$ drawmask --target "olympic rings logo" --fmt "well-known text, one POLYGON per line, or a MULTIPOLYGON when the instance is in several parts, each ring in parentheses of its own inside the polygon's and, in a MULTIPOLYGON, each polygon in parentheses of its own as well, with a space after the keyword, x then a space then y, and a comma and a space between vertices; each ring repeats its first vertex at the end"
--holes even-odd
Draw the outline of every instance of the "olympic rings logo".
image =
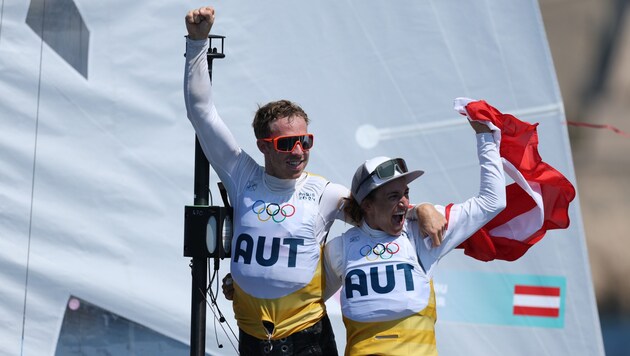
POLYGON ((296 211, 296 209, 294 205, 288 203, 281 206, 277 203, 267 203, 262 200, 257 200, 253 205, 251 209, 257 216, 259 221, 264 222, 269 221, 270 219, 277 223, 282 223, 285 219, 294 215, 296 211))
POLYGON ((365 245, 359 251, 361 255, 365 257, 369 261, 374 261, 379 258, 384 260, 391 259, 393 255, 399 252, 400 248, 398 244, 394 242, 390 242, 385 244, 381 243, 376 244, 375 246, 365 245))

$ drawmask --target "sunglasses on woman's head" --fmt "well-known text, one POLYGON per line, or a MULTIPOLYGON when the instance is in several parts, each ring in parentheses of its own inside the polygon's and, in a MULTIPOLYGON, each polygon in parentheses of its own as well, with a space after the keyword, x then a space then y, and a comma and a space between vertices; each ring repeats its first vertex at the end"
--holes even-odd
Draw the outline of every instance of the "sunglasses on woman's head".
POLYGON ((298 135, 280 136, 272 138, 259 139, 266 142, 272 142, 275 150, 281 152, 292 152, 295 148, 298 143, 303 150, 308 150, 312 148, 314 142, 314 138, 313 134, 307 134, 303 135, 298 135))
POLYGON ((377 166, 373 172, 372 172, 364 179, 358 185, 355 193, 358 193, 359 188, 368 180, 374 175, 376 175, 381 179, 386 179, 390 178, 394 176, 396 171, 402 174, 407 173, 408 169, 404 160, 400 158, 391 159, 382 163, 377 166))

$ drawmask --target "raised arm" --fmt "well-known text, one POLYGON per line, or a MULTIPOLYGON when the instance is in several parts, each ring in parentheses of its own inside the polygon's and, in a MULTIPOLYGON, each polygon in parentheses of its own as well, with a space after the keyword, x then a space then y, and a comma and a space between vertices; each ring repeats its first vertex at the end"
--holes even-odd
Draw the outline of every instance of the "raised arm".
POLYGON ((186 58, 184 84, 184 96, 186 105, 187 115, 193 126, 205 154, 214 169, 222 180, 228 180, 237 162, 237 158, 241 154, 241 150, 234 137, 218 114, 213 101, 211 84, 208 72, 207 54, 208 48, 208 36, 214 22, 214 9, 210 7, 203 7, 188 12, 185 18, 188 35, 186 41, 186 58))
POLYGON ((486 125, 471 121, 471 125, 476 132, 477 150, 480 166, 480 187, 478 195, 458 204, 454 204, 446 208, 446 214, 448 222, 448 228, 441 246, 430 249, 425 249, 425 260, 432 264, 464 241, 503 210, 506 204, 505 181, 499 149, 492 132, 486 125))

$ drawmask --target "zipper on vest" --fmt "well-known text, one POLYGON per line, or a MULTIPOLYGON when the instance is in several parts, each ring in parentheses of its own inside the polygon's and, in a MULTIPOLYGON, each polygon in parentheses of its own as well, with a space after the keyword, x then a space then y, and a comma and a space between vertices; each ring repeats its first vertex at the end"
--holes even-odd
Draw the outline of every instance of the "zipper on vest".
POLYGON ((273 348, 273 344, 271 340, 271 338, 275 330, 275 325, 270 321, 263 320, 262 323, 266 333, 268 346, 265 347, 265 348, 266 353, 270 353, 273 348))

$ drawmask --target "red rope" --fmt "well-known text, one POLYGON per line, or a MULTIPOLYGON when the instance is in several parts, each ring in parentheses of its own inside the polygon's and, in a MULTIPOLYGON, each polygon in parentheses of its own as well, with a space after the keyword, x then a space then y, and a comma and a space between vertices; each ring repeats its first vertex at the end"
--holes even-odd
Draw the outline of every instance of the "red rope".
POLYGON ((614 126, 605 124, 597 124, 585 123, 581 122, 567 121, 567 124, 570 125, 580 127, 594 128, 603 129, 607 129, 612 131, 622 136, 630 138, 630 134, 623 131, 619 129, 614 126))

